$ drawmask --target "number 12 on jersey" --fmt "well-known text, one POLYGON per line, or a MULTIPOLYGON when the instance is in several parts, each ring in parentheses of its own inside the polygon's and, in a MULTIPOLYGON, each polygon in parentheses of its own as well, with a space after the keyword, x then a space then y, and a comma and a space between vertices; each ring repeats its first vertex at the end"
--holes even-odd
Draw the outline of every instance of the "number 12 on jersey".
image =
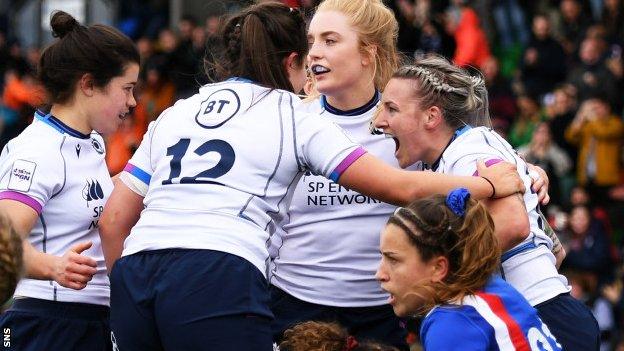
MULTIPOLYGON (((186 156, 190 143, 190 138, 182 138, 175 144, 167 148, 167 156, 172 156, 170 163, 170 171, 169 178, 162 182, 163 185, 174 184, 195 184, 199 183, 204 184, 217 184, 222 185, 222 183, 212 180, 220 177, 230 171, 234 164, 235 160, 235 154, 234 150, 230 144, 223 140, 217 139, 206 141, 194 150, 194 154, 198 156, 202 156, 210 152, 217 152, 220 156, 219 162, 215 165, 193 176, 182 176, 181 161, 186 156)), ((201 158, 193 161, 198 163, 202 162, 201 158)), ((192 157, 192 154, 186 157, 192 157)))

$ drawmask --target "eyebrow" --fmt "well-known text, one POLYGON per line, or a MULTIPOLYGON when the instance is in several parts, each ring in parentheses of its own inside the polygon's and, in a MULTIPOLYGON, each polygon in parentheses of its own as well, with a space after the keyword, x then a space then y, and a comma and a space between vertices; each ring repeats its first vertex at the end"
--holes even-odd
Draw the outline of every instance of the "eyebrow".
MULTIPOLYGON (((323 31, 325 32, 321 32, 320 35, 322 37, 326 37, 333 34, 339 36, 339 37, 341 36, 338 32, 332 31, 323 31)), ((309 33, 308 32, 307 37, 313 37, 313 35, 309 33)))
POLYGON ((381 255, 388 257, 394 258, 395 256, 396 258, 396 253, 391 251, 385 251, 387 252, 380 251, 381 255))

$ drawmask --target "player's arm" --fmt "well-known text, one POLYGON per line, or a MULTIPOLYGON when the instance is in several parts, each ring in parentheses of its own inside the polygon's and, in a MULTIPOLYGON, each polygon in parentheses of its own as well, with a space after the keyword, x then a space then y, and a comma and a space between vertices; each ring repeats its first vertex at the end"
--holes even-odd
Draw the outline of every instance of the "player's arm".
POLYGON ((143 199, 145 198, 129 188, 121 179, 117 179, 112 193, 107 201, 101 218, 99 222, 99 229, 103 251, 108 272, 110 272, 116 260, 121 257, 124 241, 130 233, 131 228, 136 224, 139 219, 143 206, 143 199))
POLYGON ((493 220, 495 227, 495 231, 501 250, 504 252, 514 247, 523 241, 530 234, 530 225, 526 208, 521 194, 514 194, 504 198, 488 200, 483 202, 493 220))
POLYGON ((92 242, 82 242, 75 245, 61 257, 41 252, 34 248, 28 240, 28 236, 38 218, 38 213, 31 207, 21 202, 8 199, 4 199, 0 201, 0 211, 8 214, 16 231, 22 238, 24 257, 25 276, 32 279, 53 280, 62 286, 78 290, 83 289, 92 278, 96 271, 97 264, 95 260, 80 253, 92 246, 92 242))
POLYGON ((364 154, 352 163, 339 177, 338 183, 351 189, 386 202, 400 205, 404 205, 416 199, 435 194, 445 194, 457 187, 464 187, 469 189, 473 197, 477 199, 484 199, 493 196, 498 198, 524 191, 524 187, 514 165, 507 163, 500 163, 491 167, 486 167, 484 163, 480 160, 478 167, 481 177, 455 176, 431 172, 409 171, 399 170, 388 165, 379 159, 369 154, 364 154))

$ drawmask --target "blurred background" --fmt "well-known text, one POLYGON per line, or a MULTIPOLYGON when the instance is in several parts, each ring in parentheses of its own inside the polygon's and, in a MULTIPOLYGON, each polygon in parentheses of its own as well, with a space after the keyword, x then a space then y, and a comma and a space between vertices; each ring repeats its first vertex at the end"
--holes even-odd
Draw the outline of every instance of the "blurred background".
MULTIPOLYGON (((394 11, 400 26, 398 46, 407 59, 435 51, 472 70, 480 70, 485 77, 490 95, 490 111, 494 126, 527 160, 544 168, 550 176, 551 202, 543 211, 563 242, 568 254, 562 269, 570 281, 573 295, 582 300, 593 310, 603 333, 602 350, 624 350, 624 311, 622 258, 624 245, 624 174, 622 169, 624 130, 623 112, 624 102, 622 49, 624 41, 624 0, 385 0, 394 11)), ((204 61, 216 58, 221 47, 216 35, 225 16, 247 5, 253 1, 191 0, 0 0, 0 148, 30 123, 35 109, 45 105, 45 93, 35 78, 40 51, 52 41, 48 21, 53 10, 66 10, 85 24, 102 23, 115 26, 137 42, 142 58, 140 83, 135 92, 138 104, 117 134, 107 136, 107 163, 112 176, 120 171, 139 144, 148 123, 178 99, 187 97, 212 79, 212 72, 204 70, 204 61)), ((318 0, 282 0, 289 5, 300 8, 310 19, 318 0)), ((417 345, 417 327, 413 326, 412 341, 417 345)))

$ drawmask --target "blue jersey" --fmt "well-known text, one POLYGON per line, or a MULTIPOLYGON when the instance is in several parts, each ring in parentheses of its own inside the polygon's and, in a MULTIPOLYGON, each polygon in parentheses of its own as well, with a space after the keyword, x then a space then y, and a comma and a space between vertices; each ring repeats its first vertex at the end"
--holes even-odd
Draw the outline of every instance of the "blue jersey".
POLYGON ((424 320, 421 329, 421 340, 426 351, 443 350, 516 350, 539 351, 553 351, 562 350, 561 346, 550 332, 547 326, 539 318, 535 309, 531 307, 524 297, 499 277, 492 278, 485 288, 474 295, 468 295, 458 304, 448 304, 437 306, 431 310, 424 320))

